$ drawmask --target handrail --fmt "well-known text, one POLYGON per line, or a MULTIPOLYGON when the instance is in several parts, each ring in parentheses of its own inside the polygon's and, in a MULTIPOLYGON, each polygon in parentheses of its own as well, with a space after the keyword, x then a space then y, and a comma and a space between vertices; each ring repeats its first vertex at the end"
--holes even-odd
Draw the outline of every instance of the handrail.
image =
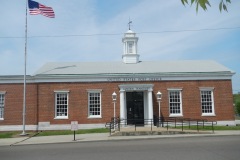
POLYGON ((218 123, 214 121, 209 121, 205 119, 196 119, 188 118, 172 117, 163 117, 165 118, 161 118, 161 122, 163 127, 165 126, 163 125, 167 123, 167 131, 169 127, 169 125, 170 125, 174 123, 174 126, 176 129, 177 125, 181 125, 182 131, 183 131, 184 126, 188 126, 189 130, 191 127, 192 126, 197 126, 197 130, 199 133, 199 127, 201 124, 203 128, 207 125, 212 127, 212 131, 214 134, 214 125, 215 125, 218 123))
POLYGON ((151 127, 151 133, 153 129, 153 125, 155 125, 158 127, 166 127, 168 131, 169 130, 169 126, 174 126, 174 128, 177 128, 177 126, 181 126, 182 131, 184 130, 184 126, 188 126, 189 130, 191 127, 192 126, 196 126, 197 128, 198 133, 199 131, 199 126, 202 126, 203 128, 206 126, 210 126, 212 127, 212 131, 214 134, 214 125, 216 125, 218 123, 214 121, 208 121, 205 119, 184 118, 181 117, 159 117, 161 118, 147 119, 125 119, 115 118, 111 118, 111 121, 106 123, 105 127, 109 129, 110 137, 113 132, 119 131, 121 130, 121 126, 125 126, 129 124, 128 123, 130 120, 135 129, 135 133, 137 130, 137 128, 139 125, 141 121, 141 126, 144 125, 150 125, 151 127))

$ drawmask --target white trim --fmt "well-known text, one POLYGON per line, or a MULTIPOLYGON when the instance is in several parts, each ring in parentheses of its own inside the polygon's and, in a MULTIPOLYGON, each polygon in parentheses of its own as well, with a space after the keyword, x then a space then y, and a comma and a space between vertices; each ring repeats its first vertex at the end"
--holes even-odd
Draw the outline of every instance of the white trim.
POLYGON ((2 98, 3 96, 3 108, 2 106, 1 111, 2 115, 1 113, 2 116, 0 118, 1 121, 4 120, 5 106, 6 108, 5 104, 6 98, 5 94, 6 96, 6 91, 1 91, 0 94, 2 98))
POLYGON ((103 117, 100 115, 90 115, 86 118, 90 119, 94 119, 101 118, 103 117))
POLYGON ((58 116, 54 118, 56 120, 60 120, 69 119, 68 116, 58 116))
POLYGON ((214 113, 202 113, 201 117, 202 116, 207 116, 205 117, 210 116, 208 117, 212 116, 216 116, 216 114, 214 113))
POLYGON ((0 94, 4 94, 5 96, 6 92, 7 91, 0 91, 0 94))
POLYGON ((120 84, 122 85, 118 85, 120 89, 120 91, 146 91, 153 90, 153 86, 155 85, 151 84, 120 84))
MULTIPOLYGON (((31 76, 27 75, 27 83, 54 82, 109 82, 109 79, 115 79, 115 81, 120 81, 125 82, 124 79, 127 78, 140 78, 142 79, 138 81, 152 81, 147 77, 160 77, 160 81, 168 81, 189 80, 231 80, 233 75, 236 73, 230 71, 227 71, 223 72, 205 72, 199 73, 197 72, 193 73, 179 72, 173 73, 169 72, 163 73, 165 72, 155 73, 111 73, 95 74, 79 75, 81 74, 69 75, 68 74, 62 75, 50 75, 46 74, 46 75, 42 74, 36 75, 31 76)), ((0 76, 0 84, 9 84, 22 83, 22 76, 15 75, 13 76, 0 76)))
POLYGON ((209 91, 210 90, 212 91, 216 88, 212 87, 199 87, 199 90, 202 91, 209 91))
POLYGON ((86 89, 88 93, 103 92, 102 91, 102 89, 86 89))
POLYGON ((136 91, 143 92, 144 96, 144 118, 147 119, 153 119, 153 94, 153 84, 120 84, 119 86, 118 84, 120 95, 120 118, 123 119, 127 119, 127 111, 126 96, 126 92, 132 92, 136 91))
MULTIPOLYGON (((148 115, 147 119, 153 120, 153 113, 154 115, 153 108, 153 103, 152 98, 153 100, 153 94, 152 96, 153 92, 152 93, 153 89, 151 87, 148 91, 147 95, 148 99, 148 115)), ((152 122, 147 123, 150 125, 151 123, 152 122)))
POLYGON ((169 88, 166 90, 171 91, 182 91, 184 89, 182 88, 169 88))
POLYGON ((170 114, 169 117, 183 117, 183 114, 170 114))
POLYGON ((54 93, 69 93, 71 91, 67 90, 54 90, 54 93))

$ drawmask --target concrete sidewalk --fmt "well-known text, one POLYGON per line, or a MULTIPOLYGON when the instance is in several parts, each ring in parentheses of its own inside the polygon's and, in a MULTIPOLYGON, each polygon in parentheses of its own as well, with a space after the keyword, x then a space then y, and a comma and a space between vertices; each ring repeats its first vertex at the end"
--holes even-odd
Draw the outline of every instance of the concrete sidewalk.
POLYGON ((215 131, 215 133, 199 134, 184 134, 164 135, 157 135, 137 136, 109 136, 109 133, 105 133, 85 134, 76 134, 76 138, 75 136, 76 141, 74 141, 74 136, 72 135, 49 136, 30 137, 10 138, 4 139, 0 139, 0 146, 9 146, 22 145, 37 144, 41 144, 62 143, 70 143, 98 141, 122 140, 132 140, 143 139, 166 138, 187 137, 196 137, 213 136, 217 136, 240 135, 240 131, 215 131))

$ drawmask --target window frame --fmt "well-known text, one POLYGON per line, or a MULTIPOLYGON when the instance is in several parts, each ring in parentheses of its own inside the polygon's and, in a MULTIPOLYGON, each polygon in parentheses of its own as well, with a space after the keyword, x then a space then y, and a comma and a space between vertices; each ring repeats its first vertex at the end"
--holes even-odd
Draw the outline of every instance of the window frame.
POLYGON ((55 95, 55 118, 53 119, 68 119, 69 113, 69 91, 54 91, 55 95), (57 113, 57 104, 58 106, 57 101, 58 101, 57 96, 59 94, 66 94, 67 96, 67 104, 64 105, 67 105, 67 115, 65 116, 58 116, 57 113))
POLYGON ((182 105, 183 107, 182 103, 183 105, 182 100, 182 88, 171 88, 173 89, 168 89, 168 95, 169 109, 169 117, 182 117, 183 115, 183 110, 182 107, 183 109, 182 105), (170 97, 170 93, 173 92, 178 92, 179 93, 179 97, 180 103, 179 101, 180 107, 180 113, 171 113, 171 103, 173 103, 169 100, 171 100, 170 97))
POLYGON ((94 90, 87 90, 88 98, 88 118, 102 118, 102 93, 101 95, 102 90, 100 89, 96 89, 94 90), (99 94, 99 101, 100 105, 99 103, 100 112, 99 110, 100 114, 98 115, 91 115, 90 112, 90 104, 91 106, 90 101, 90 94, 93 94, 91 93, 95 93, 99 94))
MULTIPOLYGON (((212 87, 202 87, 198 88, 200 89, 200 95, 201 107, 200 105, 201 109, 201 114, 202 112, 201 116, 216 116, 215 113, 214 97, 214 88, 212 87), (210 113, 203 113, 203 104, 202 93, 203 91, 207 92, 211 92, 211 108, 212 112, 210 113)), ((210 102, 206 102, 204 103, 208 103, 210 102)))
POLYGON ((4 120, 5 104, 5 99, 6 95, 5 97, 6 92, 4 91, 0 91, 0 100, 2 100, 2 106, 0 102, 0 114, 1 112, 0 116, 0 120, 4 120))

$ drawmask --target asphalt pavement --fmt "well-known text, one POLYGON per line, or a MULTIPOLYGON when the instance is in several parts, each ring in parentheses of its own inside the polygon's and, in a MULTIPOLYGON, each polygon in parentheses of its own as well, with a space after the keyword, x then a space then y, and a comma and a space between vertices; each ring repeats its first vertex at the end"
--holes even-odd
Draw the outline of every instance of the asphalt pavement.
POLYGON ((48 136, 40 136, 26 137, 12 138, 0 139, 0 146, 10 146, 21 145, 42 144, 46 144, 67 143, 87 142, 96 141, 110 141, 131 140, 143 139, 166 138, 187 137, 193 137, 214 136, 225 136, 240 135, 240 131, 234 131, 230 130, 232 131, 216 131, 213 133, 207 133, 201 134, 203 133, 195 134, 183 134, 163 135, 153 135, 133 136, 110 136, 109 133, 104 133, 84 134, 76 134, 75 139, 74 141, 74 135, 68 135, 48 136))

